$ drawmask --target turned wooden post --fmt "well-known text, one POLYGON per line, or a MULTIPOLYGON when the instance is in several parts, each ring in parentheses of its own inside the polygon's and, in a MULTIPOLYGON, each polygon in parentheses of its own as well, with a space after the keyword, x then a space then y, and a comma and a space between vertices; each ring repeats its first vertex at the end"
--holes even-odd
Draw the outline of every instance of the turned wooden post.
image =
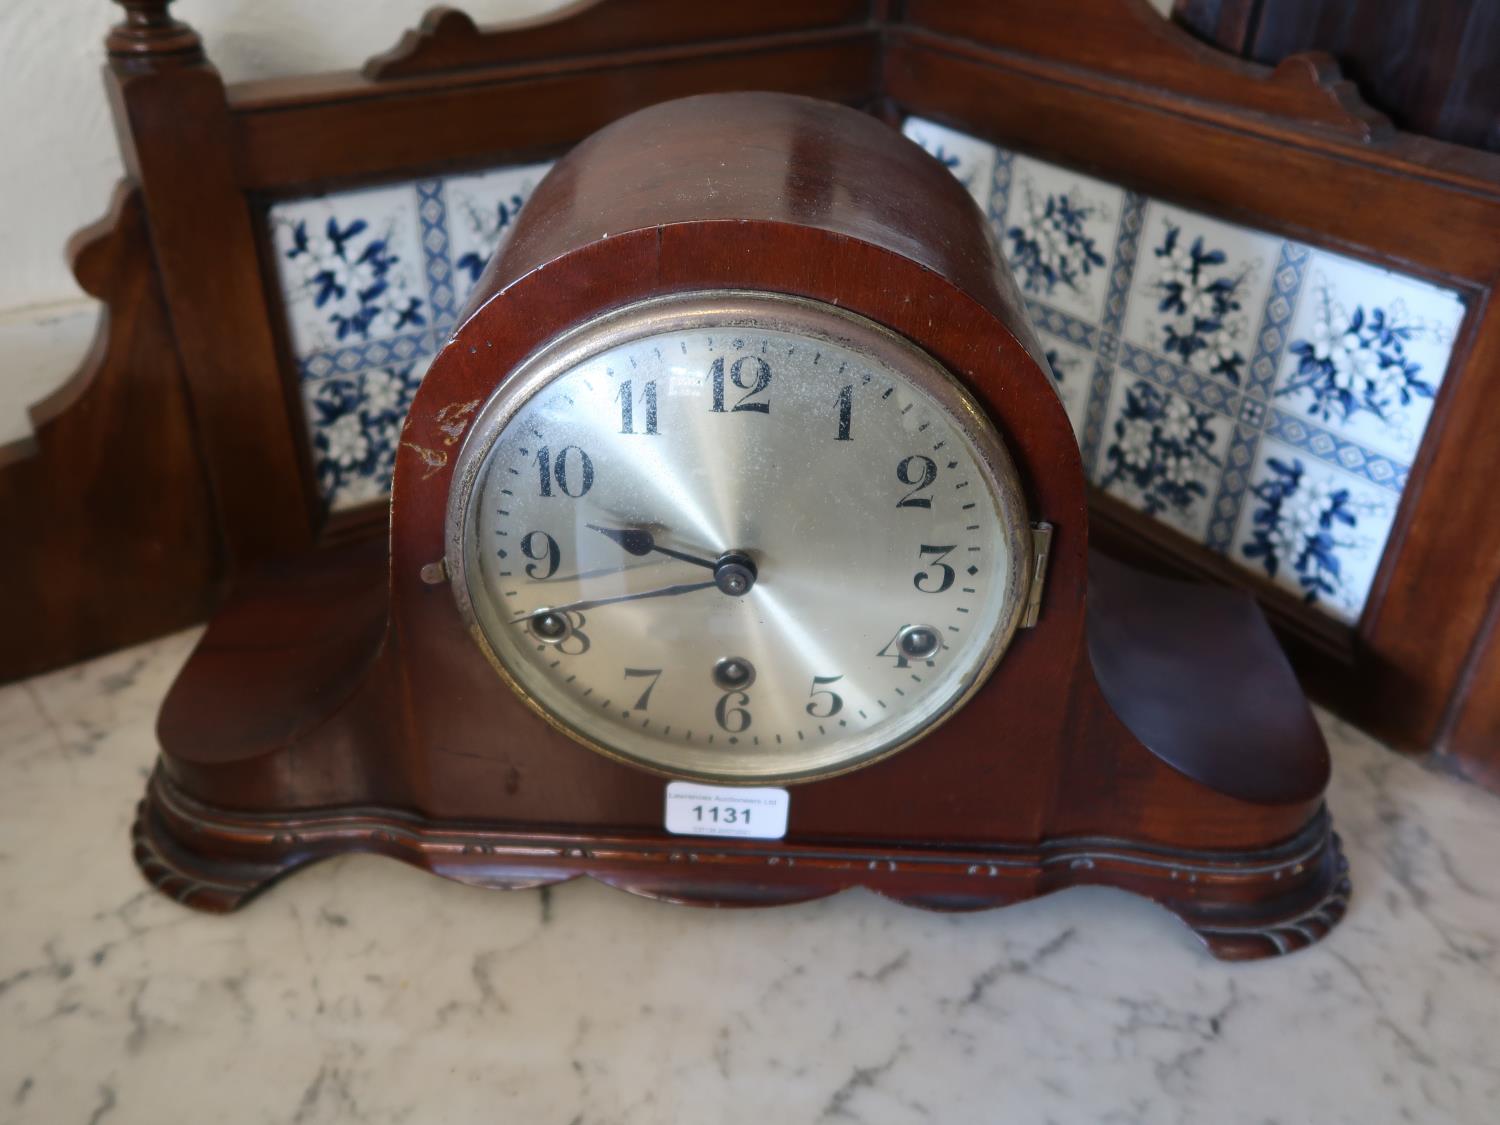
POLYGON ((199 35, 169 13, 169 0, 120 0, 126 18, 109 33, 106 81, 127 170, 141 189, 151 245, 187 381, 197 428, 229 562, 238 565, 300 548, 312 542, 316 504, 307 482, 305 442, 289 406, 258 253, 257 216, 237 182, 232 146, 234 134, 224 83, 204 55, 199 35))

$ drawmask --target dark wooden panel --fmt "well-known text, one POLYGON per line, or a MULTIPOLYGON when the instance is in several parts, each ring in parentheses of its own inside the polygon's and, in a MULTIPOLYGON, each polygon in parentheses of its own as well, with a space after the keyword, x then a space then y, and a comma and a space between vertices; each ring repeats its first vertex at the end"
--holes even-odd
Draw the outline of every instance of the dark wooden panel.
POLYGON ((1249 60, 1273 64, 1294 53, 1313 48, 1333 53, 1370 103, 1387 113, 1404 129, 1461 144, 1500 151, 1500 3, 1489 0, 1177 0, 1173 18, 1205 40, 1249 60))
POLYGON ((1457 690, 1448 728, 1438 745, 1441 756, 1457 770, 1492 789, 1500 791, 1500 594, 1493 600, 1469 667, 1457 690))
POLYGON ((140 195, 122 184, 107 219, 76 236, 71 253, 75 275, 85 290, 106 303, 94 349, 70 381, 31 412, 35 437, 0 449, 0 682, 133 643, 200 619, 209 607, 220 571, 219 538, 184 381, 159 287, 150 264, 140 195))
POLYGON ((1336 68, 1315 57, 1296 60, 1275 71, 1210 50, 1164 21, 1145 0, 1073 0, 1062 6, 1051 0, 1009 0, 1001 5, 983 0, 910 0, 906 7, 906 24, 959 40, 1001 45, 1006 49, 1067 64, 1079 78, 1113 77, 1168 93, 1187 96, 1293 122, 1304 131, 1310 127, 1363 140, 1389 134, 1388 122, 1360 101, 1354 88, 1341 80, 1336 68))
POLYGON ((234 137, 242 186, 252 190, 287 191, 461 167, 477 167, 530 154, 553 155, 625 113, 660 101, 702 92, 774 88, 851 104, 871 103, 878 95, 878 37, 869 30, 840 30, 659 51, 642 51, 584 65, 524 66, 491 73, 484 83, 422 85, 381 84, 376 100, 363 96, 373 85, 359 80, 331 91, 314 84, 290 97, 284 84, 268 96, 262 86, 235 89, 234 137))
POLYGON ((375 81, 651 47, 689 44, 858 23, 871 18, 871 0, 759 0, 754 4, 706 4, 698 0, 652 0, 650 5, 579 0, 564 10, 520 23, 480 29, 466 13, 451 7, 435 8, 389 52, 369 60, 362 74, 375 81))
POLYGON ((1172 10, 1172 18, 1181 25, 1189 29, 1199 38, 1233 54, 1242 55, 1262 0, 1175 0, 1172 10))

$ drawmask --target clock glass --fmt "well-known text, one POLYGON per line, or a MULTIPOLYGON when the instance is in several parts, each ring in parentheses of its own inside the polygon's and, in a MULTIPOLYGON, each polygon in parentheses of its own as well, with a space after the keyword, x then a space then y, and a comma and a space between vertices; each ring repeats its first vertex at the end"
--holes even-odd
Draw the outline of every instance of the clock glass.
POLYGON ((612 312, 562 335, 522 363, 483 406, 460 453, 450 497, 446 564, 460 608, 483 650, 506 681, 551 722, 595 750, 669 775, 745 783, 808 781, 853 769, 908 745, 962 705, 996 665, 1018 624, 1028 584, 1029 527, 1015 470, 995 429, 975 402, 936 361, 896 334, 833 306, 770 294, 724 292, 656 298, 612 312))

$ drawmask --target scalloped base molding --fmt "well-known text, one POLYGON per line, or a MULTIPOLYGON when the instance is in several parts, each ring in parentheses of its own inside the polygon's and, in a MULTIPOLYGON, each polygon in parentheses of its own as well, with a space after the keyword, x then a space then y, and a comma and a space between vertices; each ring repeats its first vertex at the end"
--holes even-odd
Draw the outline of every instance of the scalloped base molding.
POLYGON ((1078 885, 1108 885, 1146 897, 1179 917, 1220 960, 1249 960, 1290 953, 1320 940, 1343 917, 1350 892, 1347 863, 1326 811, 1321 811, 1294 838, 1273 848, 1244 852, 1171 849, 1112 837, 1080 837, 972 850, 902 847, 880 849, 809 845, 736 843, 667 837, 585 836, 517 832, 432 821, 390 810, 347 808, 280 816, 255 816, 207 807, 182 793, 159 769, 153 777, 132 829, 135 862, 151 885, 189 907, 208 912, 233 912, 283 876, 317 861, 348 853, 377 853, 462 883, 491 889, 520 890, 545 886, 584 876, 644 897, 697 906, 769 906, 803 902, 860 886, 911 906, 940 911, 969 911, 1000 907, 1078 885))

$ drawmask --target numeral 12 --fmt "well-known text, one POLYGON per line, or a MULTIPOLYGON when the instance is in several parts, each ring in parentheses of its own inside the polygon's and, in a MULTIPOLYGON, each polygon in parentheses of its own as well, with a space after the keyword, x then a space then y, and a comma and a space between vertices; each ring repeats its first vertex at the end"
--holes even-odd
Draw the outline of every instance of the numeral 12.
POLYGON ((743 393, 738 401, 726 411, 725 402, 725 363, 723 357, 716 358, 710 368, 712 399, 711 413, 750 412, 769 413, 770 407, 768 402, 749 401, 769 389, 772 377, 771 369, 765 361, 756 356, 745 356, 735 361, 729 371, 729 381, 743 393), (751 382, 747 382, 747 365, 754 372, 751 382))

